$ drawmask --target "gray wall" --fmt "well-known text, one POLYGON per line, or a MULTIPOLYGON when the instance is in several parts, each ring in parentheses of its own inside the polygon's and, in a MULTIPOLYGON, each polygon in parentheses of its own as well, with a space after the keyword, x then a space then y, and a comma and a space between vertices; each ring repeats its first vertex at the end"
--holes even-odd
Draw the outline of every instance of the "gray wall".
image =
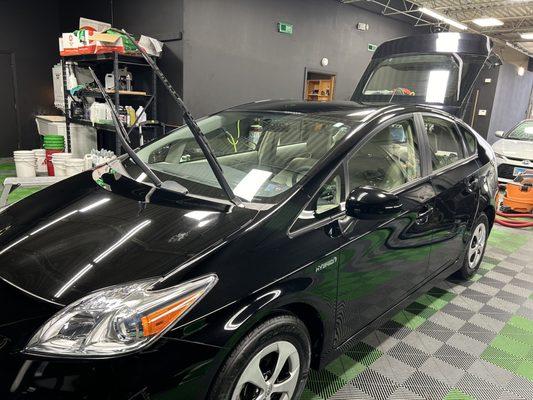
POLYGON ((227 107, 254 100, 269 98, 302 98, 305 68, 337 72, 335 99, 348 100, 372 55, 367 49, 368 43, 379 44, 388 39, 415 33, 412 25, 387 18, 335 0, 184 0, 184 27, 183 46, 184 74, 184 98, 195 116, 205 115, 227 107), (277 32, 277 24, 280 20, 294 25, 294 35, 288 36, 277 32), (358 21, 370 24, 370 30, 366 32, 356 31, 355 26, 358 21), (320 60, 324 57, 330 59, 327 68, 320 67, 320 60))
MULTIPOLYGON (((57 1, 46 1, 28 0, 26 1, 0 1, 0 51, 7 51, 14 54, 15 63, 18 124, 16 131, 5 132, 0 130, 0 135, 16 135, 19 149, 33 148, 40 144, 34 117, 39 114, 54 113, 53 100, 52 74, 51 69, 58 59, 59 13, 57 1)), ((11 149, 0 149, 0 154, 5 155, 11 149)))
POLYGON ((488 130, 488 140, 491 144, 496 140, 494 133, 499 130, 507 131, 519 122, 527 117, 527 112, 533 85, 533 73, 526 70, 524 76, 517 75, 517 67, 512 64, 503 64, 500 68, 490 123, 488 130))

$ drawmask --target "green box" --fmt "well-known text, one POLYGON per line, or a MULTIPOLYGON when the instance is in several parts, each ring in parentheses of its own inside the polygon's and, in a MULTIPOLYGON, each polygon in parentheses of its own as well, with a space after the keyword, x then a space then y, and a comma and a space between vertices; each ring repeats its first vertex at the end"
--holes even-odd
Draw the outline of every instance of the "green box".
POLYGON ((376 50, 378 46, 374 44, 370 44, 369 42, 368 47, 368 51, 372 52, 376 52, 374 51, 376 50))

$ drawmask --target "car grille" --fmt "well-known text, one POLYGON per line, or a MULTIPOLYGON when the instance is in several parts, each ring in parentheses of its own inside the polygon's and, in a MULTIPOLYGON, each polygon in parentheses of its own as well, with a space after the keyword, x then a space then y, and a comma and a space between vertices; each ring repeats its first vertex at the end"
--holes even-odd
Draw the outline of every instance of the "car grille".
POLYGON ((513 172, 515 167, 514 165, 504 164, 500 164, 498 167, 498 176, 499 178, 510 179, 514 179, 514 177, 513 172))

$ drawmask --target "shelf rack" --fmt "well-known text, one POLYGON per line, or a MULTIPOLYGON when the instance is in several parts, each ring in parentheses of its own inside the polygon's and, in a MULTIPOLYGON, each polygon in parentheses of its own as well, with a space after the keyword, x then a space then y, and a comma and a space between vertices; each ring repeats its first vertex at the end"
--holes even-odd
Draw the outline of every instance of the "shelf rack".
MULTIPOLYGON (((115 154, 119 155, 122 152, 120 140, 113 125, 109 124, 94 124, 90 121, 74 117, 69 105, 67 85, 67 63, 75 63, 80 67, 86 67, 104 64, 112 64, 115 88, 119 88, 119 68, 122 66, 132 66, 142 68, 147 68, 151 75, 150 80, 147 84, 150 88, 151 93, 128 92, 113 90, 110 94, 118 113, 122 98, 126 98, 132 101, 142 102, 148 116, 150 120, 157 120, 157 78, 155 72, 151 70, 148 64, 142 56, 130 55, 126 55, 114 52, 115 53, 95 54, 61 57, 61 63, 63 78, 63 89, 65 94, 64 99, 67 144, 67 151, 71 151, 71 135, 70 124, 73 123, 83 125, 93 126, 99 132, 115 132, 115 154)), ((77 96, 85 97, 102 98, 101 94, 95 90, 83 89, 77 93, 77 96)), ((145 125, 142 129, 151 128, 157 129, 158 125, 145 125)), ((137 126, 135 130, 140 130, 137 126)))

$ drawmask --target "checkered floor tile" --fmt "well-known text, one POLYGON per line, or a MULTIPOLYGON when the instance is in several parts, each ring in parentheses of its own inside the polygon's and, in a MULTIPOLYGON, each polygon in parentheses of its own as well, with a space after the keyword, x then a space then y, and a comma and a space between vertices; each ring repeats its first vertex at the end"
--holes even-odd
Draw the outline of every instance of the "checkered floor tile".
POLYGON ((450 278, 430 290, 321 371, 312 371, 302 399, 311 400, 399 399, 457 400, 470 399, 487 400, 510 399, 533 399, 533 231, 514 230, 497 226, 492 231, 484 260, 477 274, 468 283, 450 278))

